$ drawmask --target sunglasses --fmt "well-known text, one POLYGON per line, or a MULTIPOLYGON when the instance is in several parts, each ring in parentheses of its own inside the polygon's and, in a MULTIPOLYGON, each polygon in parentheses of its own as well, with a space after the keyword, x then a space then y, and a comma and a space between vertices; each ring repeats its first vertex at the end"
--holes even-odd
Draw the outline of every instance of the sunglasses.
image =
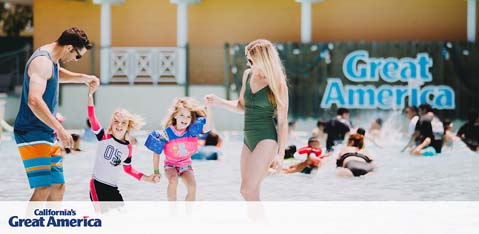
POLYGON ((76 56, 77 61, 78 60, 82 58, 82 56, 78 50, 77 48, 73 47, 73 48, 75 51, 77 55, 76 56))
POLYGON ((251 67, 253 65, 253 61, 250 59, 248 59, 248 63, 251 67))

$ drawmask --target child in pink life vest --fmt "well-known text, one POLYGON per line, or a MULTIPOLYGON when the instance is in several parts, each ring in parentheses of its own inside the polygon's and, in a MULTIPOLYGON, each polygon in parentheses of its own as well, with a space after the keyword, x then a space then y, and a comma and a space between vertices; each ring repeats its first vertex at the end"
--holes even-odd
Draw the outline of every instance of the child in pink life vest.
POLYGON ((283 169, 283 173, 291 173, 300 172, 306 174, 310 174, 313 169, 319 168, 322 159, 331 155, 332 151, 326 154, 323 154, 321 147, 320 141, 318 137, 311 137, 308 141, 308 146, 300 148, 298 151, 299 154, 306 154, 307 156, 306 160, 302 162, 295 164, 283 169))
POLYGON ((151 132, 144 145, 153 152, 153 165, 155 174, 159 175, 159 164, 160 154, 163 152, 165 156, 164 164, 164 168, 168 181, 167 195, 169 201, 176 201, 177 197, 176 192, 177 191, 178 177, 181 177, 187 188, 186 201, 196 201, 196 185, 195 176, 192 167, 192 163, 191 156, 198 151, 198 135, 210 131, 212 114, 211 108, 207 105, 207 111, 197 105, 193 99, 186 98, 182 98, 174 101, 164 125, 164 130, 151 132))
POLYGON ((141 180, 152 183, 157 183, 160 177, 153 175, 146 175, 137 171, 131 166, 132 156, 132 146, 129 141, 130 137, 130 133, 133 129, 137 130, 143 125, 143 121, 140 116, 130 114, 126 109, 118 109, 114 112, 110 123, 107 129, 103 129, 95 115, 93 96, 95 89, 91 87, 89 91, 88 100, 88 117, 91 127, 97 138, 98 144, 92 178, 90 182, 90 199, 95 202, 100 201, 123 201, 123 198, 118 189, 117 183, 121 169, 120 166, 122 166, 124 172, 130 175, 137 180, 141 180))

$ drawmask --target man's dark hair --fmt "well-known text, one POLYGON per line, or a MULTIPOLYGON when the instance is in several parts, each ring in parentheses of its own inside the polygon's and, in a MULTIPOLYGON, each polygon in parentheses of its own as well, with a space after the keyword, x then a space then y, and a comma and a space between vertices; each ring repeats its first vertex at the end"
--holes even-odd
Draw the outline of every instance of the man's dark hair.
POLYGON ((468 116, 468 121, 470 124, 474 124, 477 120, 479 117, 479 112, 477 110, 473 109, 472 109, 470 111, 469 109, 468 116))
POLYGON ((358 128, 356 133, 361 135, 364 136, 365 136, 366 132, 367 131, 363 128, 358 128))
POLYGON ((381 127, 382 127, 383 121, 383 119, 379 118, 378 118, 374 121, 381 127))
POLYGON ((291 145, 285 148, 285 156, 284 154, 285 159, 292 158, 294 158, 294 154, 297 150, 296 146, 295 145, 291 145))
POLYGON ((88 50, 92 48, 92 45, 89 40, 86 34, 83 30, 76 27, 72 27, 65 30, 56 41, 60 46, 72 45, 74 47, 78 49, 86 48, 88 50))
POLYGON ((419 111, 417 107, 415 106, 408 106, 405 108, 410 110, 416 114, 418 114, 419 111))
POLYGON ((445 133, 447 129, 448 129, 452 122, 450 119, 446 118, 447 119, 444 119, 443 123, 444 131, 445 133))
POLYGON ((425 113, 432 112, 432 108, 430 104, 424 103, 425 104, 421 104, 419 107, 419 109, 425 113))
POLYGON ((316 124, 316 125, 319 129, 320 126, 324 126, 323 127, 325 126, 327 122, 319 120, 318 120, 316 124))
POLYGON ((207 136, 205 140, 205 145, 211 145, 215 146, 219 143, 220 139, 219 135, 213 132, 210 132, 207 136))
POLYGON ((338 108, 337 111, 337 115, 342 115, 346 113, 349 113, 349 110, 346 108, 338 108))

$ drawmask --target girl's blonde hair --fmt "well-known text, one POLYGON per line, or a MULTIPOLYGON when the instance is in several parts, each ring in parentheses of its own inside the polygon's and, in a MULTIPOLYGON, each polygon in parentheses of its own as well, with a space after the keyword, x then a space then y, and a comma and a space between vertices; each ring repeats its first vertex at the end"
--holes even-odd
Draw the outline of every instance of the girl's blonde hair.
POLYGON ((141 116, 136 114, 132 114, 128 111, 127 110, 122 108, 119 108, 114 111, 110 123, 107 129, 107 134, 112 134, 112 124, 114 120, 126 119, 128 121, 128 125, 127 130, 125 134, 125 139, 127 140, 129 139, 131 130, 139 130, 145 124, 144 120, 141 116))
POLYGON ((248 44, 245 49, 245 53, 250 55, 253 62, 253 66, 259 68, 264 74, 267 80, 271 92, 268 93, 268 97, 271 102, 275 105, 279 105, 283 106, 288 103, 284 103, 287 99, 285 89, 287 89, 287 80, 284 68, 282 64, 278 53, 273 44, 269 41, 265 39, 258 39, 248 44))
POLYGON ((205 109, 197 104, 196 100, 195 100, 191 98, 183 97, 185 98, 174 99, 172 105, 169 110, 169 114, 165 120, 164 123, 164 128, 167 128, 171 126, 176 126, 176 120, 174 117, 178 114, 180 110, 184 108, 189 110, 191 114, 191 123, 194 123, 198 117, 202 117, 206 116, 206 112, 205 109))

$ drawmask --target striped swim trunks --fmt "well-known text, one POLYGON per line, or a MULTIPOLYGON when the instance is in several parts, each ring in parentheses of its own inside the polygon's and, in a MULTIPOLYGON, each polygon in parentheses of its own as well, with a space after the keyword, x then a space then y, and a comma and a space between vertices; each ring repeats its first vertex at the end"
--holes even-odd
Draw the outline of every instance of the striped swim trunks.
POLYGON ((62 162, 61 149, 56 142, 55 138, 51 133, 43 132, 16 132, 14 134, 18 149, 25 168, 30 187, 31 188, 50 186, 53 184, 64 184, 64 179, 62 162))

